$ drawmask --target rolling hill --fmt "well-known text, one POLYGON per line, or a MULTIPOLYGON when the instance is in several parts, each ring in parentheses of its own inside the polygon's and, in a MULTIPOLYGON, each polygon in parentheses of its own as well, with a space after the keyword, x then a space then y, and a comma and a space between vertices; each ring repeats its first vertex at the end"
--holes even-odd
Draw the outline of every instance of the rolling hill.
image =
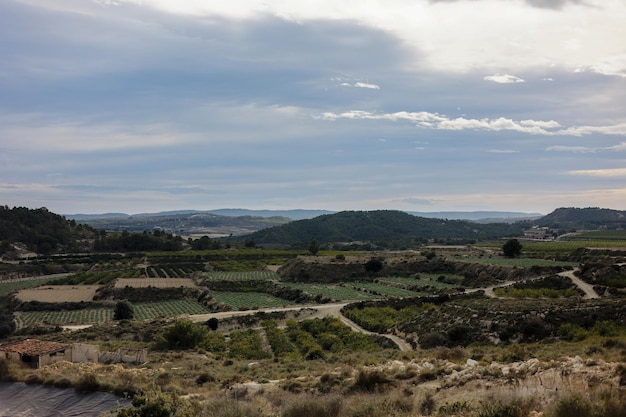
POLYGON ((340 242, 410 241, 447 240, 471 241, 520 235, 523 229, 522 224, 507 224, 503 223, 479 224, 467 221, 457 220, 433 219, 415 216, 402 211, 381 210, 377 211, 345 211, 333 214, 319 216, 315 218, 296 221, 282 225, 261 230, 245 236, 245 239, 262 244, 278 244, 307 245, 312 239, 319 243, 340 242))

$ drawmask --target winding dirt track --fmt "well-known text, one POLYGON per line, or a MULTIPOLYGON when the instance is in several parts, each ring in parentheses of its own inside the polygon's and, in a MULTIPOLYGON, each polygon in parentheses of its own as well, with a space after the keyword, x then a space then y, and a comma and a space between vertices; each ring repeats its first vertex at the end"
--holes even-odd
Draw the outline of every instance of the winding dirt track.
MULTIPOLYGON (((283 312, 307 310, 313 310, 307 318, 322 318, 328 316, 338 317, 343 323, 355 331, 365 334, 372 335, 377 334, 369 331, 361 327, 357 324, 350 320, 341 313, 341 309, 352 302, 343 302, 341 303, 334 303, 318 305, 300 306, 279 308, 243 311, 234 311, 214 313, 191 315, 188 317, 195 322, 205 322, 212 318, 221 319, 255 314, 259 312, 271 313, 272 312, 283 312)), ((394 335, 386 334, 378 334, 389 339, 395 343, 401 351, 408 351, 413 350, 411 345, 401 338, 394 335)))

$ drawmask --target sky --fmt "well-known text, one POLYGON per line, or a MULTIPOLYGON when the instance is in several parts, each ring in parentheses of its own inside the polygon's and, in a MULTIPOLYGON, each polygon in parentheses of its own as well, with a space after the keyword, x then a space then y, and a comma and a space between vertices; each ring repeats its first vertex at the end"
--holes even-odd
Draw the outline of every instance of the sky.
POLYGON ((0 205, 43 208, 62 214, 121 212, 130 214, 185 209, 208 210, 217 208, 442 211, 517 211, 547 214, 559 207, 601 207, 626 211, 626 1, 620 0, 136 0, 4 0, 0 2, 0 205))

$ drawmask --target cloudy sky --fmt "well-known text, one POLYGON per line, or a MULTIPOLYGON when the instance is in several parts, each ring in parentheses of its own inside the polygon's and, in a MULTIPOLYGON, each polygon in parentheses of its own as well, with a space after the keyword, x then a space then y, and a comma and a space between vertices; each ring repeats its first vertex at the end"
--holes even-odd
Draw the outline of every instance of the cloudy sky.
POLYGON ((548 213, 559 207, 601 207, 626 210, 626 1, 620 0, 76 0, 4 0, 0 2, 0 205, 45 207, 57 213, 154 212, 166 210, 231 208, 360 210, 397 209, 410 211, 497 210, 548 213))

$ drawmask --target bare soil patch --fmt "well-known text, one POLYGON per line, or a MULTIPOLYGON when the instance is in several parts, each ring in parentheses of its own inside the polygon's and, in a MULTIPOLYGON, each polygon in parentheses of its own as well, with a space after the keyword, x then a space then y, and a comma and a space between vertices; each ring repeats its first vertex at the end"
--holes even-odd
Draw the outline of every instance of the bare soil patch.
POLYGON ((119 278, 115 284, 115 288, 124 288, 128 287, 133 288, 145 288, 149 287, 158 288, 177 288, 181 287, 196 288, 196 285, 192 279, 184 278, 119 278))
POLYGON ((88 302, 92 301, 96 292, 101 286, 97 285, 57 285, 53 286, 47 285, 40 287, 20 290, 16 296, 19 300, 26 302, 32 301, 53 303, 72 302, 88 302))

